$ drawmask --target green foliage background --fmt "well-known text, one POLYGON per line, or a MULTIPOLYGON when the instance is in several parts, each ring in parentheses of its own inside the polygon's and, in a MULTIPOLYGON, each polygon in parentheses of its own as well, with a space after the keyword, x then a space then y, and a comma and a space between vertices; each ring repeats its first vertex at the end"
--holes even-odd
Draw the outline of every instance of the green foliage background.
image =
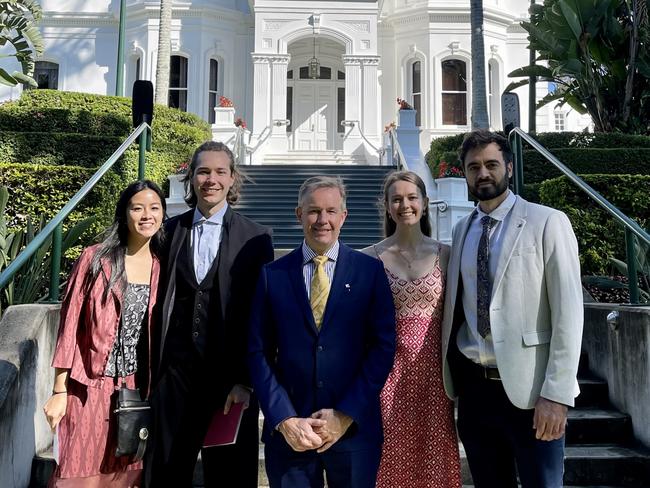
MULTIPOLYGON (((30 90, 24 92, 20 99, 0 106, 0 185, 7 185, 10 194, 7 209, 7 220, 10 228, 24 228, 27 215, 53 217, 132 131, 131 118, 131 99, 127 98, 48 90, 30 90)), ((154 113, 152 151, 147 153, 145 176, 163 186, 167 187, 167 177, 183 162, 188 160, 197 146, 211 137, 209 125, 197 116, 157 105, 154 113)), ((98 219, 81 241, 83 245, 89 244, 113 219, 115 204, 121 190, 129 183, 137 178, 138 146, 134 143, 124 155, 64 223, 65 229, 89 215, 95 215, 98 219)), ((73 257, 80 251, 78 247, 67 255, 73 257)))
MULTIPOLYGON (((622 211, 646 228, 650 228, 650 137, 618 133, 562 133, 539 133, 534 137, 570 168, 578 174, 622 211)), ((535 151, 524 150, 524 184, 523 198, 565 211, 572 221, 580 247, 583 274, 609 274, 609 256, 625 260, 624 230, 596 204, 573 185, 535 151)), ((433 140, 426 160, 435 176, 437 174, 440 161, 457 162, 459 149, 465 133, 433 140)))
MULTIPOLYGON (((607 214, 603 209, 563 176, 543 182, 540 188, 541 203, 559 209, 566 213, 571 221, 578 240, 581 256, 582 274, 608 274, 610 270, 609 256, 625 261, 625 244, 623 227, 607 214)), ((650 207, 649 203, 650 187, 650 175, 580 175, 584 180, 624 213, 634 219, 644 228, 650 228, 650 207)))

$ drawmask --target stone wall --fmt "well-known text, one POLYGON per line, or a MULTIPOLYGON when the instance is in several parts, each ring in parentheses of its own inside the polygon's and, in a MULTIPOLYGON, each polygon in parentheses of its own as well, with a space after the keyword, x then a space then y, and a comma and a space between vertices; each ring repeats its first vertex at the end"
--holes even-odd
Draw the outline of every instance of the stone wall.
POLYGON ((615 407, 631 416, 635 438, 650 448, 650 307, 634 307, 618 305, 593 303, 585 305, 585 325, 583 339, 583 350, 588 354, 590 370, 608 383, 610 401, 615 407), (606 316, 614 310, 619 314, 616 324, 608 325, 606 316))
POLYGON ((25 488, 29 486, 33 456, 48 450, 52 442, 52 434, 45 420, 42 408, 51 392, 54 374, 50 364, 54 348, 59 318, 60 305, 20 305, 9 307, 5 312, 0 323, 0 441, 2 445, 0 452, 0 486, 4 488, 25 488))

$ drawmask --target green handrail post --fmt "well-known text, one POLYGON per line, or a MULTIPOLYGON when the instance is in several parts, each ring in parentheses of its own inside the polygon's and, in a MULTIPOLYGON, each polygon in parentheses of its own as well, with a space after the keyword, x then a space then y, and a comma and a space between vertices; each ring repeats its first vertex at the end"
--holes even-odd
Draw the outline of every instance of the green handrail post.
POLYGON ((118 42, 116 79, 115 96, 123 96, 124 92, 124 43, 126 23, 126 0, 120 0, 119 26, 118 37, 118 42))
POLYGON ((145 171, 146 155, 148 134, 149 130, 147 129, 140 134, 139 139, 139 153, 138 176, 139 181, 145 179, 145 171))
POLYGON ((640 304, 640 296, 638 284, 638 278, 636 262, 635 241, 636 241, 635 236, 629 227, 625 227, 626 258, 627 264, 630 299, 630 304, 640 304))
POLYGON ((51 255, 50 278, 49 296, 47 301, 56 302, 59 300, 59 294, 62 247, 62 237, 63 233, 62 222, 55 227, 55 228, 52 234, 52 248, 51 255))

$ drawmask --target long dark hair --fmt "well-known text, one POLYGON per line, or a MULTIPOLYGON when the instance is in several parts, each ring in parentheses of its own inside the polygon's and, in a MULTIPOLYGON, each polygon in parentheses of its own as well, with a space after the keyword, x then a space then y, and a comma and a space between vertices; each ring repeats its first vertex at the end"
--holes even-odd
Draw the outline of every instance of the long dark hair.
POLYGON ((182 180, 185 188, 185 202, 192 208, 196 207, 198 200, 192 184, 192 179, 198 163, 198 159, 201 153, 206 151, 223 152, 228 156, 230 170, 234 180, 233 184, 227 193, 226 200, 229 205, 233 205, 238 201, 242 182, 242 175, 235 163, 234 155, 227 145, 221 142, 213 141, 207 141, 202 144, 195 150, 185 175, 182 180))
MULTIPOLYGON (((384 210, 383 219, 384 236, 388 237, 394 234, 396 230, 396 224, 390 216, 389 209, 389 190, 392 185, 398 181, 404 181, 412 183, 418 188, 420 194, 424 201, 426 198, 426 187, 422 179, 415 173, 411 171, 396 171, 388 174, 384 181, 382 202, 384 210)), ((429 211, 428 206, 424 204, 420 221, 420 228, 423 234, 430 238, 432 233, 431 224, 429 218, 429 211)))
MULTIPOLYGON (((128 185, 121 193, 116 206, 113 223, 104 233, 102 242, 98 246, 90 264, 90 272, 86 278, 88 287, 101 273, 104 277, 105 285, 102 300, 106 301, 109 292, 113 286, 117 284, 123 292, 126 284, 124 258, 128 241, 128 228, 127 219, 128 205, 133 196, 144 190, 151 190, 159 196, 162 206, 164 216, 166 212, 166 203, 164 194, 157 184, 149 180, 139 180, 128 185), (110 264, 110 275, 108 279, 102 272, 102 260, 107 260, 110 264)), ((164 238, 164 230, 162 225, 150 242, 150 250, 155 256, 160 257, 164 238)))

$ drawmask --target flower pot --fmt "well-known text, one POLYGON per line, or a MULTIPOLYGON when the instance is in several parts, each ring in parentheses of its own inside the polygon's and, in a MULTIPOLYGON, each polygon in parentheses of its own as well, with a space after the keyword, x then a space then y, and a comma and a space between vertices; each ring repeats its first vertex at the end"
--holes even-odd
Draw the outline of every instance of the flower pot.
POLYGON ((437 187, 437 198, 450 202, 453 201, 468 201, 468 195, 466 178, 448 177, 446 178, 439 178, 435 180, 437 187))

